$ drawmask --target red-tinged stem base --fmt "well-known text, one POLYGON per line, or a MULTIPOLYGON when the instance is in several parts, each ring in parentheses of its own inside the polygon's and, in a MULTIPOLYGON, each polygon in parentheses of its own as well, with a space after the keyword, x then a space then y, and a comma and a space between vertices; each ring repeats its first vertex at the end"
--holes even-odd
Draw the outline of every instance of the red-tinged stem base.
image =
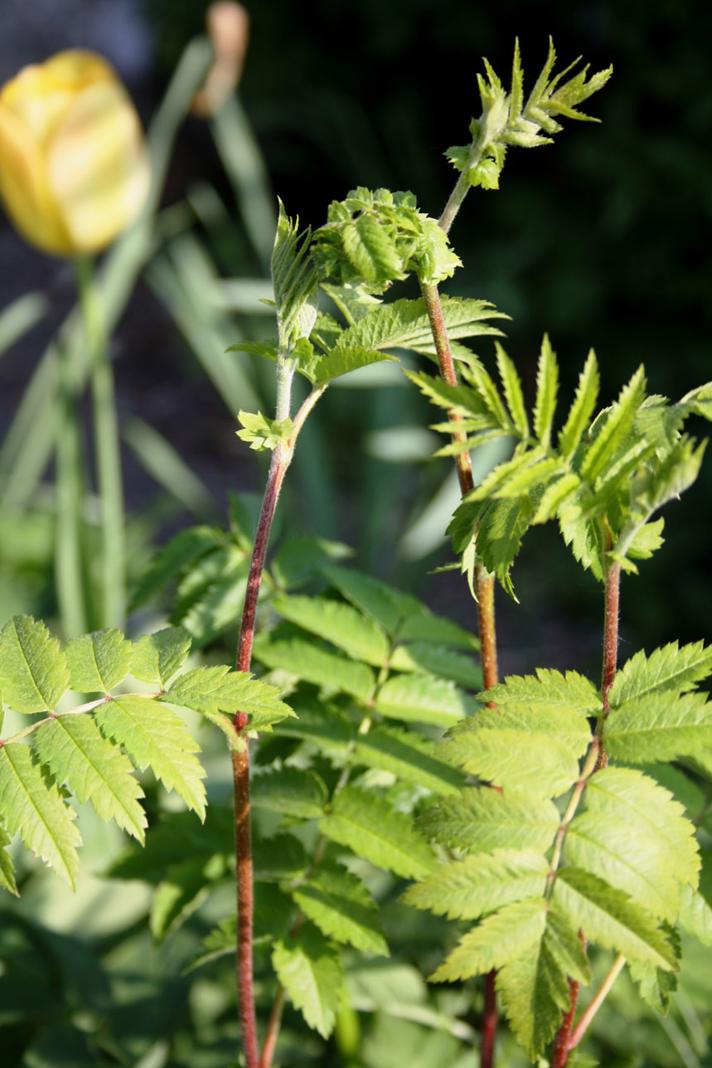
POLYGON ((578 998, 580 985, 577 981, 569 980, 570 1000, 569 1008, 564 1015, 563 1019, 555 1040, 551 1064, 551 1068, 565 1068, 570 1050, 570 1040, 578 998))
POLYGON ((480 1060, 481 1068, 493 1068, 495 1057, 495 1050, 498 1016, 496 997, 496 971, 493 970, 485 976, 484 985, 484 1008, 481 1027, 481 1039, 480 1060))

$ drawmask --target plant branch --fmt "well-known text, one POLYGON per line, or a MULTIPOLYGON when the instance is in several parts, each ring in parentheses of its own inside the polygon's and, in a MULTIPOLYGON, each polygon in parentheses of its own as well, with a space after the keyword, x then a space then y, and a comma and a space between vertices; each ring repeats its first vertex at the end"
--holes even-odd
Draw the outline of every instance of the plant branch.
POLYGON ((467 194, 472 187, 469 180, 469 170, 480 162, 482 155, 483 147, 478 140, 472 145, 467 165, 460 174, 447 202, 439 221, 439 226, 448 234, 467 194))
MULTIPOLYGON (((107 694, 103 697, 62 712, 53 711, 39 720, 35 721, 10 737, 0 740, 0 748, 10 744, 14 744, 29 736, 46 724, 62 717, 87 713, 113 700, 112 696, 107 694)), ((125 695, 154 698, 161 694, 143 694, 125 695)))
MULTIPOLYGON (((254 896, 250 804, 250 759, 248 738, 243 737, 241 747, 232 752, 235 828, 237 920, 236 968, 239 999, 239 1011, 246 1068, 259 1068, 261 1064, 257 1031, 254 992, 253 951, 254 896)), ((292 458, 296 438, 308 415, 324 391, 314 390, 298 410, 291 441, 274 449, 270 465, 254 542, 242 615, 236 658, 238 671, 250 671, 257 607, 271 530, 284 479, 292 458)), ((295 367, 294 362, 282 355, 278 360, 277 375, 276 419, 288 419, 291 408, 291 390, 295 367)), ((237 709, 234 718, 235 731, 242 735, 248 723, 248 716, 237 709)), ((274 1026, 278 1027, 280 1008, 274 1026)))
MULTIPOLYGON (((596 759, 591 774, 606 767, 608 759, 602 739, 603 726, 610 710, 609 696, 617 671, 619 635, 620 587, 621 569, 619 563, 613 563, 608 566, 605 576, 602 673, 601 690, 603 708, 596 727, 596 739, 588 758, 596 750, 596 759)), ((577 1044, 590 1021, 613 984, 625 961, 622 957, 616 960, 617 969, 609 984, 604 983, 596 997, 582 1017, 573 1035, 571 1034, 580 985, 570 980, 570 1005, 565 1013, 555 1040, 552 1068, 565 1068, 570 1050, 577 1044), (581 1023, 586 1023, 581 1031, 581 1023)), ((567 810, 555 844, 553 868, 558 866, 565 836, 570 821, 567 810)), ((574 805, 574 812, 585 787, 584 781, 574 805)), ((606 529, 606 544, 610 548, 610 532, 606 529)), ((576 797, 575 789, 572 801, 576 797)))
POLYGON ((101 507, 102 552, 101 559, 102 589, 101 624, 106 627, 123 625, 125 614, 125 550, 123 493, 120 448, 114 382, 108 351, 103 308, 100 304, 99 292, 94 280, 91 259, 82 258, 77 261, 77 273, 80 303, 84 320, 86 344, 89 351, 90 375, 93 410, 93 424, 97 478, 101 507))
POLYGON ((612 988, 616 980, 626 963, 626 958, 619 954, 610 969, 594 997, 582 1015, 568 1043, 568 1051, 577 1047, 603 1002, 612 988))
MULTIPOLYGON (((494 578, 479 564, 476 568, 475 579, 481 657, 484 688, 489 689, 498 683, 498 666, 494 590, 494 578)), ((434 284, 421 283, 421 290, 438 358, 441 376, 448 384, 457 385, 458 379, 438 289, 434 284)), ((481 1068, 492 1068, 494 1061, 497 1021, 496 988, 496 973, 492 971, 486 975, 484 983, 484 1009, 482 1023, 480 1060, 481 1068)), ((466 449, 456 455, 455 462, 461 492, 463 497, 475 488, 470 455, 466 449)), ((454 441, 459 442, 466 440, 465 433, 455 430, 452 436, 454 441)), ((460 414, 451 410, 448 417, 455 424, 460 421, 460 414)), ((458 210, 464 196, 464 192, 454 211, 458 210)))

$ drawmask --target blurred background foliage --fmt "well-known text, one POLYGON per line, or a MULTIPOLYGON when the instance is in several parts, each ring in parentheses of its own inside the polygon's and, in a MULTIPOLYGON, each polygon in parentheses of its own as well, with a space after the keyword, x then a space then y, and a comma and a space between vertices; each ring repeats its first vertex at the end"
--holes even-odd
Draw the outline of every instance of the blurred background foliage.
MULTIPOLYGON (((700 1, 475 4, 467 0, 406 0, 402 3, 266 0, 250 6, 250 44, 239 95, 213 120, 181 116, 205 65, 204 54, 184 50, 204 26, 205 0, 4 0, 0 79, 62 47, 90 47, 107 55, 129 86, 148 127, 154 121, 154 149, 170 163, 154 226, 119 243, 105 260, 106 304, 119 323, 113 345, 124 453, 133 581, 143 572, 156 546, 195 519, 225 524, 230 491, 259 489, 263 472, 234 435, 236 411, 270 404, 271 366, 224 352, 232 341, 269 334, 267 270, 277 192, 303 223, 321 224, 328 203, 356 184, 415 190, 422 208, 437 216, 455 179, 442 151, 462 141, 476 103, 475 78, 482 54, 506 72, 516 32, 522 43, 526 75, 539 68, 550 32, 564 61, 582 53, 595 69, 614 62, 615 77, 592 109, 603 125, 570 125, 554 146, 509 156, 500 193, 472 192, 451 236, 465 263, 447 292, 490 299, 510 315, 507 346, 531 389, 541 333, 549 330, 569 390, 589 345, 596 347, 609 397, 644 360, 652 389, 676 397, 709 377, 712 312, 707 235, 712 217, 712 92, 709 85, 712 9, 700 1)), ((117 884, 97 878, 121 847, 104 826, 85 826, 90 874, 75 899, 64 896, 52 879, 28 872, 23 903, 5 910, 0 929, 0 1022, 5 1064, 31 1067, 115 1063, 142 1067, 230 1065, 235 1049, 230 970, 179 975, 211 923, 202 913, 157 949, 144 925, 151 892, 141 884, 117 884)), ((387 364, 332 389, 303 435, 283 506, 287 528, 349 543, 360 566, 421 594, 433 607, 467 624, 475 613, 456 575, 426 576, 450 557, 442 534, 457 494, 448 461, 433 461, 432 411, 387 364)), ((0 504, 0 619, 18 611, 54 615, 54 495, 48 413, 54 383, 43 356, 72 307, 72 267, 37 255, 1 220, 0 225, 0 504)), ((473 1062, 462 1050, 476 1017, 454 1020, 464 1006, 426 994, 418 969, 431 963, 442 933, 436 921, 399 915, 401 957, 352 978, 362 1024, 345 1016, 326 1052, 288 1014, 285 1053, 295 1065, 321 1052, 321 1063, 383 1068, 403 1059, 420 1068, 473 1062)), ((502 667, 509 673, 541 663, 596 671, 600 590, 561 550, 553 531, 532 533, 518 568, 519 607, 500 600, 502 667)), ((623 586, 623 651, 709 634, 705 570, 712 505, 712 468, 708 462, 696 491, 668 511, 669 545, 623 586)), ((702 960, 688 971, 675 1013, 664 1021, 653 1019, 621 982, 596 1032, 602 1064, 709 1066, 711 973, 702 960)), ((225 768, 216 756, 213 796, 226 792, 225 768)), ((518 1054, 507 1046, 501 1063, 516 1067, 518 1054)), ((85 506, 90 527, 97 505, 89 494, 85 506)))

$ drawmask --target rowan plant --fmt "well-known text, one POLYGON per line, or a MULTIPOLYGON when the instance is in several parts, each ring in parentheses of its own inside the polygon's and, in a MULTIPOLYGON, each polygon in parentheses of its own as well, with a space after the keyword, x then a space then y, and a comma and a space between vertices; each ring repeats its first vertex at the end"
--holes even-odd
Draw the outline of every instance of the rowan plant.
MULTIPOLYGON (((662 508, 695 482, 705 449, 684 430, 688 419, 712 417, 712 385, 693 389, 675 402, 648 392, 643 368, 599 411, 599 362, 589 354, 571 407, 557 422, 558 364, 548 339, 543 342, 531 412, 515 364, 496 340, 498 383, 463 339, 501 335, 502 313, 485 300, 442 297, 438 289, 461 265, 447 234, 470 188, 497 189, 508 148, 544 146, 561 130, 560 119, 589 119, 578 107, 608 81, 610 70, 591 75, 575 64, 556 75, 554 48, 526 98, 517 44, 508 90, 487 62, 479 84, 481 114, 470 126, 471 143, 446 153, 460 175, 439 221, 420 211, 413 193, 357 188, 330 207, 324 226, 303 232, 281 204, 272 262, 275 339, 236 346, 275 363, 275 413, 239 412, 239 439, 270 457, 263 500, 253 528, 237 506, 229 533, 203 527, 182 532, 159 553, 134 598, 136 605, 176 581, 175 625, 131 642, 115 629, 78 637, 62 649, 43 624, 21 616, 7 623, 0 640, 0 679, 4 704, 32 720, 0 744, 0 812, 3 828, 73 882, 79 841, 70 792, 143 842, 146 821, 134 769, 148 768, 206 822, 201 830, 166 817, 142 850, 129 849, 110 874, 154 883, 151 926, 159 939, 177 929, 214 888, 234 879, 238 907, 211 931, 193 967, 206 967, 226 953, 235 955, 243 1059, 248 1068, 270 1068, 276 1053, 283 1007, 287 999, 324 1039, 350 1016, 345 971, 353 951, 370 956, 389 953, 377 901, 363 872, 370 866, 410 882, 400 904, 476 924, 448 951, 431 980, 451 983, 486 976, 479 1054, 483 1068, 495 1063, 498 998, 517 1040, 535 1064, 566 1065, 619 973, 627 967, 646 1002, 664 1010, 680 967, 680 928, 712 945, 712 909, 698 890, 701 862, 695 824, 673 792, 668 764, 692 776, 712 774, 712 708, 698 686, 712 671, 712 652, 701 643, 637 653, 617 670, 620 579, 662 547, 662 508), (268 549, 279 498, 302 428, 333 379, 379 361, 400 358, 413 383, 447 415, 436 427, 450 439, 440 452, 454 457, 463 497, 450 526, 453 546, 477 604, 481 668, 475 657, 477 638, 411 596, 344 564, 344 547, 287 535, 268 562, 268 549), (578 563, 604 587, 603 665, 601 682, 548 669, 498 680, 494 584, 514 596, 512 568, 529 528, 555 522, 578 563), (187 708, 221 728, 231 749, 234 813, 206 801, 197 743, 181 716, 187 708), (244 594, 236 664, 186 665, 191 639, 207 645, 221 628, 204 629, 205 590, 216 604, 236 583, 244 594), (509 441, 511 455, 475 486, 469 451, 497 437, 509 441), (614 957, 602 983, 577 1019, 578 998, 601 954, 614 957), (419 299, 384 299, 411 274, 422 288, 419 299), (416 368, 419 355, 437 362, 436 376, 416 368), (253 658, 268 670, 265 679, 252 678, 253 658), (266 1015, 258 1028, 257 995, 266 1015)), ((0 876, 7 890, 16 890, 9 852, 3 849, 0 876)))

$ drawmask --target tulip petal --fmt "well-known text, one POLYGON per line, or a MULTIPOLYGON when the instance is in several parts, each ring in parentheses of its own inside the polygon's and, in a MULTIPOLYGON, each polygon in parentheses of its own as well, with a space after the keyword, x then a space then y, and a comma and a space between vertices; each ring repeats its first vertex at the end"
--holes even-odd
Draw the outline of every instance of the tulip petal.
POLYGON ((64 256, 74 254, 73 243, 64 225, 55 200, 48 185, 46 167, 40 148, 30 131, 17 114, 0 102, 0 192, 13 222, 27 240, 47 252, 64 256))
POLYGON ((46 149, 49 185, 61 211, 63 221, 77 252, 90 253, 102 248, 135 219, 144 203, 149 188, 149 169, 141 128, 132 104, 120 83, 114 80, 91 85, 75 94, 65 114, 54 130, 46 149))
POLYGON ((69 50, 58 53, 41 65, 32 65, 25 68, 2 89, 0 101, 20 118, 38 143, 45 143, 78 92, 94 84, 116 82, 116 76, 108 63, 94 53, 78 50, 69 50))

